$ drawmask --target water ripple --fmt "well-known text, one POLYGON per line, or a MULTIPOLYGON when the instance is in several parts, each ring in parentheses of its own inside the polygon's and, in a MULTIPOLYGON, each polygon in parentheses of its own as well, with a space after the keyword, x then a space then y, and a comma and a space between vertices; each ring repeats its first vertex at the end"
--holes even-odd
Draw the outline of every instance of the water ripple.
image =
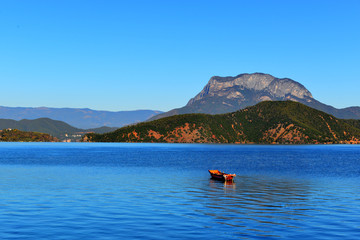
POLYGON ((225 239, 360 239, 360 198, 359 177, 354 176, 360 156, 359 148, 332 148, 328 149, 307 147, 274 148, 266 146, 251 146, 247 147, 194 145, 91 145, 32 145, 10 145, 0 148, 0 192, 0 239, 7 239, 141 239, 184 239, 188 238, 207 239, 217 237, 225 239), (238 175, 234 184, 228 184, 211 180, 206 172, 207 168, 235 169, 238 175), (340 156, 344 160, 345 156, 354 167, 349 177, 346 172, 349 168, 344 161, 336 162, 336 156, 340 156), (326 167, 320 172, 318 159, 327 159, 326 167), (296 163, 292 156, 303 156, 296 163), (334 171, 329 171, 331 163, 336 164, 334 171), (305 164, 311 161, 311 167, 305 164))

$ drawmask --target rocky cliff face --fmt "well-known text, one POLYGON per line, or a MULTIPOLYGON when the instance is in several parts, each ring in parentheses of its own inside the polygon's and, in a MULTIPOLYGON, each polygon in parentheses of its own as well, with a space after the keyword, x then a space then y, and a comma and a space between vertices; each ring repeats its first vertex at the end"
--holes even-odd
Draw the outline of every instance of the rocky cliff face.
POLYGON ((290 79, 286 78, 282 79, 276 78, 268 74, 256 73, 252 74, 242 74, 235 77, 220 77, 216 76, 211 78, 208 83, 200 93, 190 100, 186 106, 190 106, 198 104, 203 104, 201 100, 208 98, 224 98, 224 104, 232 105, 234 101, 238 104, 252 100, 250 101, 260 102, 266 100, 280 100, 291 99, 295 100, 302 99, 308 101, 312 101, 313 99, 312 94, 302 85, 290 79), (250 92, 252 96, 248 96, 250 92))

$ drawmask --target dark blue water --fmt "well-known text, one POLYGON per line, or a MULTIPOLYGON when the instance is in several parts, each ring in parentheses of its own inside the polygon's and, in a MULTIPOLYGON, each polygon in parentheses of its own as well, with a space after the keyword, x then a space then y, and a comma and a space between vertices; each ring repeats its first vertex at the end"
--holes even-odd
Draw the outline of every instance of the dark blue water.
POLYGON ((36 143, 0 143, 0 239, 196 239, 208 239, 212 238, 235 239, 360 239, 360 146, 343 145, 319 146, 206 145, 176 144, 88 144, 36 143), (208 169, 218 169, 238 175, 234 183, 229 185, 209 179, 208 169))

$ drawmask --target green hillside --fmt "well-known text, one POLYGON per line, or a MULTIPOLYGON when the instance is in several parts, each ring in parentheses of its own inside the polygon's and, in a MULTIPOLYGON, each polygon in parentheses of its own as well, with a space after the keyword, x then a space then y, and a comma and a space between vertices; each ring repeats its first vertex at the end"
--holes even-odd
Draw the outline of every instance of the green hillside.
POLYGON ((4 130, 0 130, 0 142, 56 142, 59 140, 58 139, 51 136, 52 135, 42 133, 34 132, 28 132, 22 131, 15 129, 6 129, 4 130))
POLYGON ((348 124, 360 129, 360 120, 350 119, 345 119, 347 120, 343 120, 347 123, 348 123, 348 124))
POLYGON ((113 132, 102 134, 86 134, 82 141, 107 142, 184 142, 215 143, 255 143, 306 144, 329 143, 359 143, 360 137, 360 130, 355 123, 352 124, 346 120, 341 120, 323 112, 311 108, 297 102, 285 101, 266 101, 245 109, 232 113, 216 115, 198 114, 193 114, 177 115, 149 122, 141 123, 131 126, 121 128, 113 132))

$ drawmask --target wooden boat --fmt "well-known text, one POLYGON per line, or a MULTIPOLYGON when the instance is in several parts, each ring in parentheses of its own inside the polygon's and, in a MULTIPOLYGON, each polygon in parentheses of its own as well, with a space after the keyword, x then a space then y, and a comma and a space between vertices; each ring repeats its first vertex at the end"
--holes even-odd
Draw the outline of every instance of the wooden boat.
POLYGON ((234 177, 237 175, 235 174, 227 174, 218 170, 208 170, 212 178, 217 180, 224 181, 233 181, 234 177))

